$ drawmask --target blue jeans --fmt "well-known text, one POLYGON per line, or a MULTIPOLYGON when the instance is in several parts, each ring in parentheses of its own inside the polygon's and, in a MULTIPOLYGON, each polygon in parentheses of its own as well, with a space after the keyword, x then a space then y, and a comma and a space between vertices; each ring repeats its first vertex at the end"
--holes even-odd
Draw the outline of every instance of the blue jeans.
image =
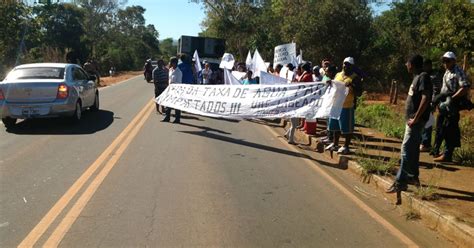
POLYGON ((406 185, 409 178, 418 178, 419 174, 419 164, 420 146, 422 133, 424 128, 425 122, 419 122, 410 128, 407 124, 406 127, 403 142, 401 148, 401 162, 400 167, 397 173, 396 180, 400 185, 406 185))

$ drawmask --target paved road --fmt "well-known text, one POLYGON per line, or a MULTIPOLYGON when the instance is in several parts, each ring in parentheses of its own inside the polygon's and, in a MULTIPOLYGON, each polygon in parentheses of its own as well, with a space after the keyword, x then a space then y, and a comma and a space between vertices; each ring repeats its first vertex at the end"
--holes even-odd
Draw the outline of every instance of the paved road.
MULTIPOLYGON (((91 247, 312 247, 400 247, 412 244, 428 247, 446 247, 452 245, 418 223, 408 222, 388 205, 378 198, 366 199, 355 194, 349 185, 359 184, 348 172, 330 167, 324 160, 308 156, 290 147, 266 127, 249 121, 227 121, 185 114, 181 125, 158 122, 162 117, 154 113, 151 101, 153 87, 138 77, 117 85, 101 90, 101 112, 87 113, 80 125, 71 126, 56 120, 24 121, 12 130, 0 130, 0 247, 32 246, 91 247)), ((371 196, 370 189, 364 189, 371 196)))

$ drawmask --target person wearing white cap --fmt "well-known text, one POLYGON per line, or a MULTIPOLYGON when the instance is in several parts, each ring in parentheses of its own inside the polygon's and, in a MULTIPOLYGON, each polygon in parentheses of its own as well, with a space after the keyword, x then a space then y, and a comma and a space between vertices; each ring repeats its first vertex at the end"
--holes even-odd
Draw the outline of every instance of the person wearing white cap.
POLYGON ((337 150, 337 153, 344 154, 349 154, 350 152, 349 148, 354 128, 355 119, 354 114, 354 108, 355 106, 354 101, 355 97, 354 92, 354 85, 361 83, 360 78, 353 70, 354 63, 354 59, 351 57, 346 57, 343 62, 343 70, 336 75, 335 80, 344 83, 348 90, 348 93, 345 99, 339 120, 333 119, 329 119, 329 131, 334 133, 334 142, 325 149, 333 149, 338 146, 339 139, 341 132, 345 139, 345 144, 337 150))
POLYGON ((433 160, 436 162, 448 162, 452 161, 452 157, 455 147, 461 147, 459 121, 460 117, 459 112, 459 102, 469 94, 470 84, 464 72, 456 63, 456 56, 453 52, 449 51, 443 55, 442 60, 444 66, 446 70, 444 75, 440 94, 435 102, 437 105, 439 113, 436 123, 436 133, 434 150, 432 154, 437 157, 433 160), (445 149, 442 155, 439 154, 440 147, 443 140, 445 141, 445 149))

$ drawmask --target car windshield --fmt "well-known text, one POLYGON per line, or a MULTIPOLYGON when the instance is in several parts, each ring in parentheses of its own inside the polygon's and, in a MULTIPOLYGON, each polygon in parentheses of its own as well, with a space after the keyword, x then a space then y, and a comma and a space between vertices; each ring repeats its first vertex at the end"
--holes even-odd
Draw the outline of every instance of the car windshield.
POLYGON ((36 67, 32 68, 18 68, 9 73, 6 79, 6 80, 10 80, 33 79, 64 79, 64 68, 50 67, 36 67))

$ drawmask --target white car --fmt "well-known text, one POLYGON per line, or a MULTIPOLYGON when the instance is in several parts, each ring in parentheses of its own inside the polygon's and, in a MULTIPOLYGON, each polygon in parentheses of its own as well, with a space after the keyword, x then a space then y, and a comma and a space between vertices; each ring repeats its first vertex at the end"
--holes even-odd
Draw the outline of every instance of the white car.
POLYGON ((89 108, 92 111, 99 111, 99 92, 95 82, 95 77, 87 74, 80 66, 75 64, 53 63, 37 63, 33 64, 26 64, 15 67, 0 84, 0 116, 6 128, 13 127, 18 119, 57 117, 65 116, 76 122, 81 120, 82 115, 82 111, 89 108))

